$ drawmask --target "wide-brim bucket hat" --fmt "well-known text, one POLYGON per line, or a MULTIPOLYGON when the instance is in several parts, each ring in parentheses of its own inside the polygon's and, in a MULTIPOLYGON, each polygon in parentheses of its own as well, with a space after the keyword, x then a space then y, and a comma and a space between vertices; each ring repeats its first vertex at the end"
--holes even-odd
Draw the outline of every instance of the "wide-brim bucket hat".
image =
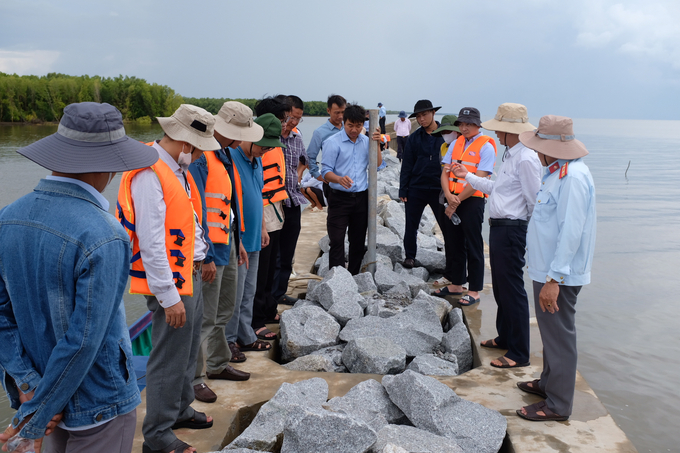
POLYGON ((215 121, 214 130, 226 138, 237 141, 256 142, 260 140, 264 135, 264 131, 262 127, 254 121, 252 111, 248 106, 236 101, 226 101, 216 115, 214 115, 215 121))
POLYGON ((151 166, 158 160, 158 154, 155 149, 127 136, 124 128, 122 116, 118 109, 106 103, 83 102, 65 106, 57 132, 17 151, 19 153, 46 169, 56 172, 74 174, 106 172, 123 172, 151 166))
POLYGON ((402 110, 402 111, 399 112, 398 117, 399 118, 407 118, 406 112, 402 110))
POLYGON ((538 128, 534 131, 522 132, 519 136, 520 142, 527 147, 550 157, 568 160, 576 159, 588 155, 589 153, 584 144, 575 138, 573 127, 573 122, 571 118, 552 115, 547 115, 540 118, 538 128))
POLYGON ((517 103, 504 103, 499 106, 495 118, 484 122, 480 125, 485 129, 493 131, 515 134, 519 134, 523 132, 532 131, 537 128, 529 122, 527 110, 525 106, 517 103))
POLYGON ((280 120, 274 115, 270 113, 266 113, 257 117, 254 122, 261 126, 264 132, 263 137, 253 144, 263 147, 270 147, 274 148, 276 147, 287 148, 280 140, 280 137, 282 129, 280 120))
POLYGON ((439 137, 445 132, 449 132, 453 131, 461 133, 459 127, 454 125, 458 118, 456 115, 445 115, 440 122, 440 127, 435 130, 430 134, 433 136, 439 137))
POLYGON ((415 105, 413 113, 408 118, 413 118, 419 113, 430 110, 438 111, 442 106, 437 107, 433 107, 432 101, 428 100, 418 100, 415 105))
POLYGON ((187 104, 182 104, 173 114, 171 117, 158 117, 157 119, 163 130, 171 139, 188 143, 203 151, 219 150, 221 146, 213 136, 215 120, 212 114, 199 107, 187 104))

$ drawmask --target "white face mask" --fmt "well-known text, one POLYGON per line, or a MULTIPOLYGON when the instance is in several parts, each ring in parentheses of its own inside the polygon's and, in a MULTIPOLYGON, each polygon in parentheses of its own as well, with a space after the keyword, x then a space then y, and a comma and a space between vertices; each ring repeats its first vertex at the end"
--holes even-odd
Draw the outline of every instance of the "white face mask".
POLYGON ((449 132, 451 133, 446 134, 442 133, 442 136, 447 144, 450 144, 454 140, 456 136, 456 132, 454 131, 449 132))
POLYGON ((192 163, 192 154, 190 153, 185 153, 184 151, 184 147, 185 145, 183 144, 181 153, 180 154, 178 158, 178 163, 181 168, 186 171, 191 163, 192 163))

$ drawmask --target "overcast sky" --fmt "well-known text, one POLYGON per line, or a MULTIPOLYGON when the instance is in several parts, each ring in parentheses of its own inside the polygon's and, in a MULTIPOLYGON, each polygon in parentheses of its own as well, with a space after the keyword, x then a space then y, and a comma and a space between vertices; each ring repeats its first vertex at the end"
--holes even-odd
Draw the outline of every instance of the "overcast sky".
POLYGON ((79 1, 1 0, 0 5, 0 72, 42 75, 52 72, 108 76, 127 75, 170 86, 182 95, 192 97, 258 98, 268 94, 296 94, 305 100, 325 100, 331 92, 373 108, 381 100, 389 110, 411 110, 418 99, 429 98, 445 112, 456 112, 464 106, 479 107, 483 117, 492 116, 501 102, 525 103, 531 117, 553 114, 585 118, 680 119, 680 0, 615 1, 611 0, 413 0, 349 0, 333 2, 325 0, 271 0, 219 1, 137 0, 79 1))

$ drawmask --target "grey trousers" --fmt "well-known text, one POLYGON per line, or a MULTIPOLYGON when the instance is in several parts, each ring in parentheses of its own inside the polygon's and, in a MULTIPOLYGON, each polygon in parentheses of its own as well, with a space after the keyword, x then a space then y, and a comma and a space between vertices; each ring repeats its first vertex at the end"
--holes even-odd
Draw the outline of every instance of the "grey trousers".
POLYGON ((52 434, 44 438, 43 453, 84 453, 99 452, 122 453, 131 453, 136 426, 136 408, 127 414, 118 416, 105 424, 92 428, 80 431, 70 431, 57 427, 52 434))
POLYGON ((194 399, 193 381, 196 367, 197 356, 200 343, 200 335, 203 316, 203 309, 201 272, 199 270, 193 278, 193 296, 181 296, 186 312, 186 324, 181 328, 176 329, 166 324, 165 311, 154 296, 146 296, 148 309, 153 312, 152 323, 152 340, 153 348, 149 355, 146 378, 146 402, 147 410, 143 425, 144 443, 153 450, 161 450, 177 439, 171 428, 176 422, 191 419, 194 415, 194 410, 190 405, 194 399))
POLYGON ((575 307, 581 286, 561 286, 557 302, 559 310, 553 314, 541 310, 539 302, 539 295, 544 283, 533 281, 535 310, 543 345, 543 370, 540 377, 539 386, 547 395, 546 403, 549 409, 557 414, 564 416, 570 416, 572 412, 574 396, 577 365, 577 341, 575 325, 575 307))
POLYGON ((259 257, 260 251, 248 252, 249 267, 247 270, 245 264, 238 267, 238 276, 237 301, 232 318, 225 328, 225 332, 228 342, 238 342, 242 344, 252 344, 258 339, 251 325, 253 313, 253 304, 257 283, 257 278, 259 263, 259 257))
POLYGON ((232 245, 229 260, 229 266, 216 266, 216 276, 212 283, 203 282, 203 319, 201 331, 201 345, 198 352, 196 369, 192 385, 204 383, 203 365, 204 357, 202 345, 206 344, 206 372, 212 374, 219 374, 228 366, 231 359, 231 353, 225 337, 225 327, 232 317, 234 311, 237 293, 238 258, 234 248, 232 245))

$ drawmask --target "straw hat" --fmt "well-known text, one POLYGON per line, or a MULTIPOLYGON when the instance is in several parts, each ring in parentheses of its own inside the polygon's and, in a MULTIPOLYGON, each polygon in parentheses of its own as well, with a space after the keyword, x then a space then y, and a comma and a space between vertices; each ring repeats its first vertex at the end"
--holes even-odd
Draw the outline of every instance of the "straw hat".
POLYGON ((121 113, 117 108, 105 103, 84 102, 67 105, 64 109, 57 132, 17 151, 20 154, 49 170, 62 173, 77 174, 100 172, 122 172, 151 166, 158 160, 158 154, 156 150, 127 136, 124 127, 121 113))
POLYGON ((522 132, 519 136, 520 141, 527 147, 543 154, 547 156, 559 159, 571 160, 586 156, 588 152, 584 144, 575 138, 572 119, 566 117, 551 115, 546 115, 540 119, 538 128, 534 131, 522 132))
POLYGON ((217 115, 214 116, 215 120, 215 131, 226 138, 238 141, 255 142, 259 140, 263 137, 264 131, 260 125, 254 122, 252 110, 248 106, 236 101, 226 101, 223 105, 217 115))
POLYGON ((202 108, 187 104, 182 104, 173 114, 171 117, 158 117, 157 119, 163 130, 168 136, 174 140, 188 143, 203 151, 219 150, 221 146, 213 136, 215 120, 211 114, 202 108))
POLYGON ((513 103, 504 103, 499 106, 494 119, 483 122, 480 126, 488 130, 516 134, 528 131, 532 131, 536 129, 531 123, 529 123, 527 110, 524 105, 513 103))

